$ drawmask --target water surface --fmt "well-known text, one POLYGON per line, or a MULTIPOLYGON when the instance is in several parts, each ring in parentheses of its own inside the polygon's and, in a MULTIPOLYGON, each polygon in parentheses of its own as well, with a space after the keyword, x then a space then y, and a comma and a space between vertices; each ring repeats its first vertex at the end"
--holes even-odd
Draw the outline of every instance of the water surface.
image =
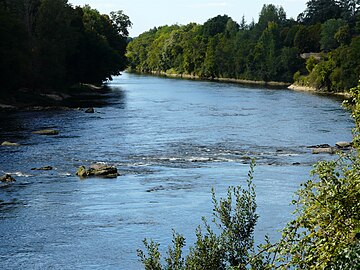
POLYGON ((0 141, 14 141, 20 143, 21 147, 0 147, 0 174, 12 173, 18 181, 14 184, 0 186, 0 263, 4 269, 141 269, 135 250, 142 247, 142 238, 149 237, 160 242, 162 252, 171 241, 172 228, 186 236, 188 245, 194 242, 194 230, 201 221, 201 216, 211 216, 211 187, 215 187, 218 195, 224 195, 228 185, 245 184, 250 158, 256 158, 255 181, 260 218, 256 233, 257 243, 268 233, 273 240, 280 236, 278 232, 290 218, 292 195, 302 181, 307 180, 313 163, 330 156, 313 154, 306 146, 327 143, 333 146, 336 141, 351 140, 352 122, 348 113, 341 108, 341 101, 330 97, 286 90, 246 87, 233 84, 180 80, 125 74, 108 83, 112 91, 108 96, 108 105, 95 108, 96 114, 87 114, 78 110, 61 111, 0 113, 0 141), (101 162, 117 166, 122 175, 116 179, 93 179, 81 180, 74 175, 78 166, 101 162), (55 128, 61 131, 58 136, 39 136, 31 132, 42 128, 55 128), (31 167, 54 166, 53 171, 32 171, 31 167))

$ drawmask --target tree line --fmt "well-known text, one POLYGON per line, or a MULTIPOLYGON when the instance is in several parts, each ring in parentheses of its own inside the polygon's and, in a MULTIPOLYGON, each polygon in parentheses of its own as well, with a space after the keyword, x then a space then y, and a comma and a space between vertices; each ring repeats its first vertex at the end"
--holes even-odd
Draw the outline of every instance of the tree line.
POLYGON ((307 3, 307 9, 298 16, 297 20, 287 18, 284 9, 271 4, 264 5, 260 13, 258 22, 247 23, 244 18, 238 23, 225 14, 210 19, 203 24, 191 23, 187 25, 177 25, 157 27, 145 32, 128 44, 127 53, 130 69, 139 72, 148 72, 184 74, 198 76, 202 78, 229 78, 254 80, 290 82, 297 81, 298 83, 332 91, 339 91, 356 86, 360 73, 360 28, 359 1, 329 0, 312 0, 307 3), (315 56, 303 58, 299 55, 312 52, 315 56))
POLYGON ((86 83, 99 84, 115 75, 126 68, 125 50, 127 45, 128 29, 131 25, 130 18, 121 11, 113 12, 109 15, 101 14, 96 10, 87 5, 83 7, 74 7, 65 0, 0 0, 0 75, 1 81, 0 94, 5 95, 21 88, 26 88, 40 91, 45 89, 62 90, 78 83, 86 83))

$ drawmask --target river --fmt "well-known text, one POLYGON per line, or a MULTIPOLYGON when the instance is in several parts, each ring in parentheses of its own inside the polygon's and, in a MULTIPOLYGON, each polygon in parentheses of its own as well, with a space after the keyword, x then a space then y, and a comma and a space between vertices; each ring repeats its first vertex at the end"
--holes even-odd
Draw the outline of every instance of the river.
POLYGON ((171 79, 124 73, 107 84, 112 91, 108 94, 106 105, 96 107, 93 115, 77 110, 68 110, 32 112, 0 113, 0 141, 14 141, 20 143, 21 147, 0 147, 0 174, 10 173, 17 179, 16 183, 0 186, 0 262, 3 269, 142 269, 135 250, 142 247, 142 240, 146 237, 160 242, 163 253, 171 242, 172 228, 184 235, 189 246, 195 241, 194 231, 203 216, 211 217, 211 188, 214 187, 218 196, 224 196, 227 186, 245 184, 250 158, 257 159, 254 177, 256 187, 259 219, 256 231, 256 240, 259 244, 266 233, 276 240, 280 230, 291 217, 292 208, 290 202, 300 183, 308 179, 312 164, 318 160, 332 158, 327 155, 312 155, 307 146, 326 143, 333 145, 338 141, 350 141, 353 123, 348 112, 342 109, 340 99, 303 92, 242 86, 234 84, 171 79), (80 165, 87 165, 100 162, 117 166, 121 175, 116 179, 80 179, 74 174, 80 165), (40 136, 31 131, 53 127, 61 131, 58 136, 40 136), (32 171, 31 167, 54 166, 52 171, 32 171))

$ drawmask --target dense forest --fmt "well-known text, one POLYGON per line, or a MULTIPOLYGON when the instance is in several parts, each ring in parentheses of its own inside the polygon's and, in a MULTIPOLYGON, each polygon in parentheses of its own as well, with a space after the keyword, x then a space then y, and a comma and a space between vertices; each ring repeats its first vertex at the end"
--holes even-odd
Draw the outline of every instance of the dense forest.
POLYGON ((307 3, 307 9, 298 16, 297 20, 287 18, 284 9, 271 4, 263 6, 257 23, 253 22, 247 23, 244 19, 238 23, 225 14, 210 19, 202 25, 193 23, 184 26, 176 25, 158 27, 142 34, 128 45, 127 55, 131 69, 140 72, 170 73, 197 76, 203 78, 227 78, 269 81, 291 82, 295 81, 299 84, 312 86, 316 88, 331 91, 341 91, 356 86, 360 73, 360 24, 359 1, 329 0, 312 0, 307 3))
POLYGON ((113 75, 117 75, 126 68, 126 61, 125 52, 127 44, 128 28, 131 24, 129 17, 121 11, 113 12, 109 15, 103 15, 89 6, 82 7, 74 7, 65 0, 0 0, 0 70, 1 86, 0 95, 6 95, 20 88, 43 91, 47 89, 59 90, 66 89, 77 83, 86 83, 99 84, 108 79, 113 75))

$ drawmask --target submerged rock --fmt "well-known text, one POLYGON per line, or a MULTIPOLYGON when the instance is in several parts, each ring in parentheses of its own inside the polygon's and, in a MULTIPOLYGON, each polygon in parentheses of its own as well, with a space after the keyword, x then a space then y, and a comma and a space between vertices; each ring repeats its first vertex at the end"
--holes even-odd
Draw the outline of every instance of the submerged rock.
POLYGON ((119 174, 116 167, 100 164, 93 164, 87 170, 85 166, 80 166, 75 174, 82 178, 90 177, 94 176, 95 178, 96 176, 106 178, 115 178, 120 175, 119 174))
POLYGON ((318 144, 320 145, 315 145, 309 146, 306 148, 328 148, 332 147, 328 144, 318 144))
POLYGON ((58 130, 50 129, 44 129, 42 130, 34 131, 33 134, 46 135, 58 135, 59 133, 59 131, 58 130))
POLYGON ((95 112, 94 108, 91 107, 87 109, 86 108, 85 113, 94 113, 95 112))
POLYGON ((336 148, 332 147, 328 147, 326 148, 314 148, 312 151, 313 154, 323 154, 321 153, 330 154, 335 154, 336 152, 336 148))
POLYGON ((336 147, 340 148, 341 149, 346 149, 351 147, 352 146, 351 142, 347 142, 341 141, 343 142, 338 142, 336 143, 336 147))
POLYGON ((53 170, 53 167, 51 166, 44 166, 46 167, 35 168, 31 168, 31 170, 45 170, 45 171, 49 170, 53 170))
POLYGON ((5 176, 0 177, 0 182, 10 183, 12 182, 16 182, 16 181, 11 175, 7 174, 3 175, 5 176))
POLYGON ((1 146, 20 146, 20 144, 7 141, 3 141, 5 142, 1 143, 1 146))

